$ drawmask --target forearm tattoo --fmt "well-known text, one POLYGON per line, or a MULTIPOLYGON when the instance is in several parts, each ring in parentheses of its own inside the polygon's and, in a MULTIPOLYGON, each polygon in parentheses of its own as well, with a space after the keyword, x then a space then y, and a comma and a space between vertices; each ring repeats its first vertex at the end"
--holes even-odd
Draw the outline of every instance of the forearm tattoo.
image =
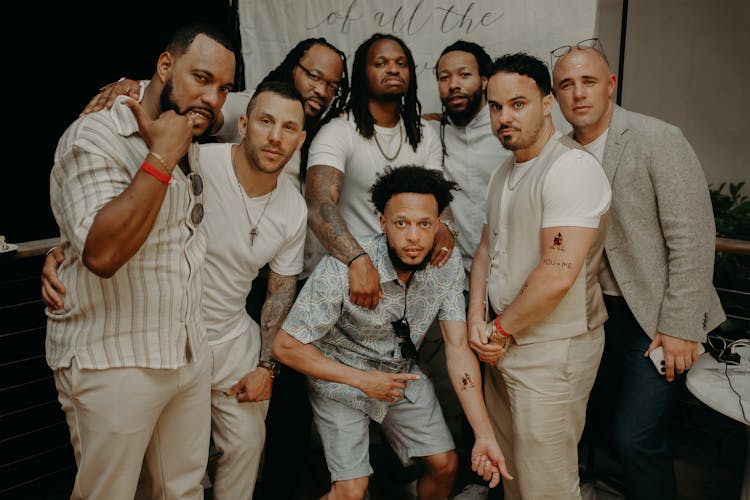
POLYGON ((466 372, 465 372, 461 379, 461 390, 474 389, 475 385, 470 375, 466 372))
POLYGON ((362 252, 362 249, 350 232, 338 208, 337 203, 343 185, 343 174, 326 169, 328 171, 316 172, 308 176, 306 190, 309 208, 311 212, 309 221, 311 228, 321 243, 332 256, 347 264, 356 255, 362 252))
POLYGON ((261 323, 260 327, 261 337, 261 347, 260 360, 271 360, 271 349, 273 340, 290 310, 295 298, 297 277, 295 276, 282 276, 270 271, 268 279, 267 294, 261 312, 261 323))

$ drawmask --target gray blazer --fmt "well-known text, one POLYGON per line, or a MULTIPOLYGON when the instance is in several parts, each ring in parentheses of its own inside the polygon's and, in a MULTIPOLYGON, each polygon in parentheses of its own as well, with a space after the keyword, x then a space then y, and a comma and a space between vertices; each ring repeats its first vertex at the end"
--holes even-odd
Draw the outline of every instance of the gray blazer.
POLYGON ((612 201, 609 214, 605 251, 615 278, 629 307, 642 328, 652 339, 657 332, 693 341, 704 341, 706 334, 726 319, 713 284, 713 272, 715 248, 715 226, 707 183, 699 160, 687 140, 678 128, 655 118, 627 111, 615 105, 605 146, 603 166, 612 186, 612 201))

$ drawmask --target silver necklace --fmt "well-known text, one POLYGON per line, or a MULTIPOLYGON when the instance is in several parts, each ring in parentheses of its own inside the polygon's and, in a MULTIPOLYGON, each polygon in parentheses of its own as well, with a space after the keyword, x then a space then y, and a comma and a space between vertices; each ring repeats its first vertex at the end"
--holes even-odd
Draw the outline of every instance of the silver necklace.
POLYGON ((395 159, 400 153, 403 141, 403 131, 401 122, 399 120, 399 141, 398 148, 393 156, 389 157, 384 151, 378 141, 377 136, 377 131, 375 131, 373 136, 375 140, 377 146, 379 150, 382 155, 387 161, 391 161, 395 159))
POLYGON ((238 176, 235 157, 237 149, 241 146, 238 145, 232 152, 232 165, 240 195, 248 220, 250 223, 251 229, 249 233, 251 245, 253 247, 255 237, 259 234, 258 227, 263 219, 267 207, 273 194, 273 190, 269 193, 257 223, 254 224, 250 215, 250 211, 246 201, 247 194, 242 186, 238 176))
POLYGON ((532 167, 532 165, 527 165, 513 186, 511 183, 511 179, 513 172, 512 168, 507 177, 507 181, 508 189, 512 191, 520 184, 528 172, 532 167))

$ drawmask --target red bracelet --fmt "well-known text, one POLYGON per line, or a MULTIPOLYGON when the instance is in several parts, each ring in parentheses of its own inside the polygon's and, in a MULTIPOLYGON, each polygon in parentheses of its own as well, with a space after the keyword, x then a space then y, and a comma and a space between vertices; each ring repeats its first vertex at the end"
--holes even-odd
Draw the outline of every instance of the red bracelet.
POLYGON ((144 160, 140 168, 159 181, 164 184, 170 184, 173 180, 172 176, 154 167, 144 160))
POLYGON ((500 319, 502 315, 498 315, 495 319, 494 321, 497 332, 503 337, 507 337, 511 336, 511 334, 504 330, 501 324, 500 319))

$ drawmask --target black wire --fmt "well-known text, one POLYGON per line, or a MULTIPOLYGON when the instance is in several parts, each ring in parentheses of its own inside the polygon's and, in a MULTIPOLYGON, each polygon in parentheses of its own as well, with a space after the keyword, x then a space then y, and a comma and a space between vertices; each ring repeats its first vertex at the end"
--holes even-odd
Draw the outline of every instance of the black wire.
POLYGON ((729 376, 728 369, 728 363, 724 362, 724 374, 729 384, 731 391, 736 395, 738 399, 739 405, 744 421, 750 424, 750 421, 747 416, 745 412, 741 394, 735 389, 729 376))

